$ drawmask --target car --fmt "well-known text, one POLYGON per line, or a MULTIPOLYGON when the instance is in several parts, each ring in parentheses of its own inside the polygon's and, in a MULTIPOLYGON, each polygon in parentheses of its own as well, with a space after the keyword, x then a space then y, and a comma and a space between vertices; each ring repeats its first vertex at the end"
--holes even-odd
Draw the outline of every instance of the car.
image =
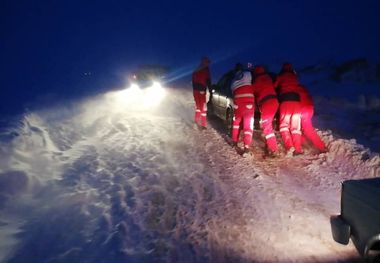
POLYGON ((233 106, 232 92, 230 88, 231 83, 235 73, 231 70, 223 75, 216 84, 212 85, 210 92, 210 97, 207 104, 207 109, 209 114, 218 117, 224 121, 226 130, 230 132, 232 128, 233 106))
POLYGON ((350 238, 361 256, 372 259, 380 260, 380 178, 371 178, 369 179, 347 180, 342 183, 341 194, 341 210, 339 215, 334 215, 330 217, 331 228, 333 239, 340 244, 348 245, 350 238))
MULTIPOLYGON (((209 115, 217 117, 224 121, 226 132, 230 135, 232 127, 232 121, 234 113, 233 104, 233 95, 230 87, 234 76, 234 72, 235 71, 231 70, 222 75, 222 76, 214 86, 213 84, 210 93, 210 97, 207 106, 208 111, 209 115)), ((258 107, 255 107, 254 124, 254 129, 259 130, 260 128, 260 112, 258 111, 258 107)))
POLYGON ((168 73, 168 69, 166 67, 158 65, 142 65, 130 73, 128 79, 131 86, 135 85, 136 86, 142 89, 154 86, 155 85, 162 85, 165 81, 166 74, 168 73))

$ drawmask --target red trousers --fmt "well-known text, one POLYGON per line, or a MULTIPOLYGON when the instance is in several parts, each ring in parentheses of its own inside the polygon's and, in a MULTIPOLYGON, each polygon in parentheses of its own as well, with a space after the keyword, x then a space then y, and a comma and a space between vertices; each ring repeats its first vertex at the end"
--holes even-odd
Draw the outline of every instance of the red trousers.
POLYGON ((247 148, 251 145, 253 132, 254 116, 254 102, 250 97, 249 99, 245 98, 239 98, 234 100, 234 113, 232 131, 232 138, 233 142, 238 142, 240 130, 240 124, 243 123, 243 131, 244 135, 243 137, 244 147, 247 148))
POLYGON ((206 91, 203 91, 193 90, 193 94, 195 102, 195 109, 194 122, 199 123, 200 123, 201 126, 206 127, 207 108, 206 103, 206 91))
POLYGON ((265 137, 268 150, 274 152, 278 151, 278 148, 276 139, 273 127, 273 120, 279 106, 277 99, 270 99, 259 106, 261 114, 261 126, 265 137))
POLYGON ((311 105, 306 105, 302 107, 301 124, 303 134, 307 139, 311 141, 314 146, 319 150, 322 151, 326 151, 326 147, 325 144, 321 139, 315 130, 312 124, 312 119, 314 111, 314 107, 311 105))
POLYGON ((303 151, 301 145, 302 141, 301 122, 301 107, 300 102, 296 101, 285 101, 280 104, 280 131, 284 144, 286 151, 293 147, 295 148, 295 152, 300 153, 303 151))

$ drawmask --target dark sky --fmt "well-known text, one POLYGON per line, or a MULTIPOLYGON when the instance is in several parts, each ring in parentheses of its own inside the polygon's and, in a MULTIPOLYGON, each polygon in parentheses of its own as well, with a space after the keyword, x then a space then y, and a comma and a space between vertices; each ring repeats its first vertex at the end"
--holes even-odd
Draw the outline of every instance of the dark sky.
POLYGON ((14 102, 16 92, 20 101, 28 100, 39 94, 49 93, 70 94, 80 93, 92 86, 104 87, 123 82, 125 73, 135 65, 158 63, 181 69, 191 68, 197 64, 200 56, 207 55, 215 62, 214 69, 225 70, 230 65, 222 62, 230 59, 237 59, 265 63, 270 63, 287 60, 299 63, 308 61, 312 63, 320 59, 333 58, 349 58, 363 56, 378 58, 380 20, 378 16, 380 11, 380 1, 373 0, 361 1, 342 0, 318 1, 311 0, 221 1, 122 1, 108 0, 100 1, 48 0, 44 1, 16 0, 0 0, 0 82, 1 92, 7 102, 1 106, 0 110, 5 110, 6 105, 14 102), (84 76, 85 72, 91 72, 91 76, 84 76))

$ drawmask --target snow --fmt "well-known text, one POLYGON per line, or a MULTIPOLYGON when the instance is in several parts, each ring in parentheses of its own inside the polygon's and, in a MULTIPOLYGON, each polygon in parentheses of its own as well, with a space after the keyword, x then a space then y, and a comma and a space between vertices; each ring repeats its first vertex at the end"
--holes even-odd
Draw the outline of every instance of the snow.
MULTIPOLYGON (((344 180, 376 177, 380 176, 379 142, 373 144, 376 151, 357 142, 359 132, 351 129, 344 133, 345 127, 355 126, 344 116, 361 113, 363 109, 346 101, 337 104, 332 98, 321 97, 317 100, 315 122, 319 132, 329 149, 327 153, 317 155, 311 147, 306 145, 304 155, 291 158, 283 156, 273 159, 263 159, 264 145, 260 131, 255 131, 251 157, 243 158, 231 147, 221 121, 215 118, 209 118, 207 130, 201 131, 194 127, 192 120, 194 106, 191 89, 188 84, 177 84, 150 98, 151 103, 140 103, 146 95, 123 90, 115 91, 72 103, 33 111, 3 125, 0 136, 0 240, 0 261, 11 262, 246 262, 345 262, 355 260, 358 255, 353 245, 342 246, 332 240, 329 217, 340 212, 340 196, 341 184, 344 180)), ((377 133, 370 134, 366 141, 379 135, 378 120, 368 122, 368 132, 377 126, 377 133)), ((375 116, 366 108, 366 118, 353 119, 357 124, 375 116)))

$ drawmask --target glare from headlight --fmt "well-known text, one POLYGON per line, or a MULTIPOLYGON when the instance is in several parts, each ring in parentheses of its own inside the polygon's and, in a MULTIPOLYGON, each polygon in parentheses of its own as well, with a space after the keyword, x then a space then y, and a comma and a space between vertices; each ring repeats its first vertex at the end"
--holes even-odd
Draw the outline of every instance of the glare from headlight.
POLYGON ((151 87, 144 88, 140 88, 138 84, 134 83, 130 84, 128 88, 109 94, 109 97, 114 101, 113 105, 115 110, 127 110, 150 110, 154 108, 160 104, 166 95, 166 91, 162 85, 158 82, 154 82, 151 87))
POLYGON ((130 87, 131 90, 136 90, 140 89, 139 85, 135 84, 137 83, 132 83, 130 87))
POLYGON ((162 86, 159 82, 155 81, 154 80, 152 87, 155 88, 162 88, 162 86))
POLYGON ((144 103, 145 105, 150 106, 154 106, 159 104, 166 95, 166 91, 165 90, 159 82, 154 82, 153 85, 146 90, 146 97, 144 103))

